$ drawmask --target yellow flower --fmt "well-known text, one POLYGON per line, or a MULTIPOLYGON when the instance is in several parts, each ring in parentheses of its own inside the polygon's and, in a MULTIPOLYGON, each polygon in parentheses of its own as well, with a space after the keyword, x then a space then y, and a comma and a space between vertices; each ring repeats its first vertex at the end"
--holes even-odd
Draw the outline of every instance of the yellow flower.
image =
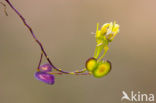
POLYGON ((101 29, 101 34, 104 35, 105 35, 108 29, 108 27, 111 25, 108 23, 105 24, 104 23, 101 29))
MULTIPOLYGON (((109 25, 109 26, 105 35, 107 39, 112 41, 116 35, 119 31, 119 26, 120 25, 116 24, 115 20, 113 24, 112 21, 109 25)), ((101 29, 101 31, 102 31, 102 30, 101 29)))
POLYGON ((98 29, 99 24, 97 24, 96 38, 96 41, 99 42, 99 40, 102 41, 100 40, 104 41, 105 39, 105 38, 110 41, 112 41, 116 35, 119 31, 119 24, 116 24, 115 20, 112 24, 112 22, 104 24, 101 28, 101 30, 98 29))
POLYGON ((104 50, 104 51, 103 55, 97 60, 101 60, 105 55, 108 50, 108 45, 114 38, 119 31, 119 24, 116 24, 115 20, 114 22, 107 23, 102 26, 100 30, 99 29, 99 23, 97 23, 97 28, 95 37, 96 39, 96 46, 94 54, 94 58, 95 58, 97 59, 103 50, 104 50))

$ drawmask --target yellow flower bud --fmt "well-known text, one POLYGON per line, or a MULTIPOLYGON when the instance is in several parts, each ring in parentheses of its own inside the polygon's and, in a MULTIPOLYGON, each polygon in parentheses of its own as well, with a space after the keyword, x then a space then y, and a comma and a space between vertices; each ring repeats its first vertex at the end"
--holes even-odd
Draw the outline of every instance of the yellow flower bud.
POLYGON ((101 29, 101 34, 104 35, 105 35, 110 24, 108 23, 107 23, 103 25, 101 29))

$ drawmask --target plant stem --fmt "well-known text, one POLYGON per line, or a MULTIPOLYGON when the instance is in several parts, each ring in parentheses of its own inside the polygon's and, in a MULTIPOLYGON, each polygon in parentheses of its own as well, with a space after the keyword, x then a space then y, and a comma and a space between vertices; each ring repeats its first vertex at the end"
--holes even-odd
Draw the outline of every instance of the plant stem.
POLYGON ((58 71, 65 74, 69 74, 74 73, 75 74, 79 73, 84 72, 84 69, 78 71, 72 72, 63 71, 62 69, 59 69, 53 65, 50 59, 49 59, 45 50, 43 47, 42 43, 38 40, 34 33, 32 29, 27 23, 25 20, 25 19, 17 9, 13 6, 9 0, 5 0, 9 5, 16 13, 21 19, 26 27, 28 28, 33 38, 37 43, 39 45, 42 52, 51 66, 58 71))
MULTIPOLYGON (((76 73, 72 72, 69 74, 74 75, 91 75, 92 73, 91 72, 81 73, 76 73)), ((47 72, 50 74, 56 74, 61 75, 65 73, 60 72, 47 72)))
POLYGON ((104 53, 102 55, 98 60, 98 63, 103 57, 104 59, 104 57, 108 50, 108 48, 107 46, 105 50, 104 48, 104 53))
POLYGON ((38 65, 37 69, 38 71, 41 64, 43 55, 43 53, 42 51, 40 58, 39 64, 38 65))
POLYGON ((7 17, 8 15, 8 14, 6 10, 7 9, 6 5, 2 2, 0 2, 0 4, 4 6, 4 12, 7 17))

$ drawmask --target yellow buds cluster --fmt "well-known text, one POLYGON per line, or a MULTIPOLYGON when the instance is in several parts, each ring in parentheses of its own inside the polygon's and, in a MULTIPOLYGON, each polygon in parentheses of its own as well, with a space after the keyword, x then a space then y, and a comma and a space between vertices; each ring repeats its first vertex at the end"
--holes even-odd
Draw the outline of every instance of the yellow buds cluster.
POLYGON ((98 29, 99 24, 97 24, 96 38, 97 41, 105 38, 110 41, 112 41, 116 35, 119 31, 119 26, 120 25, 116 24, 115 20, 112 24, 112 22, 104 24, 101 28, 101 30, 98 29))

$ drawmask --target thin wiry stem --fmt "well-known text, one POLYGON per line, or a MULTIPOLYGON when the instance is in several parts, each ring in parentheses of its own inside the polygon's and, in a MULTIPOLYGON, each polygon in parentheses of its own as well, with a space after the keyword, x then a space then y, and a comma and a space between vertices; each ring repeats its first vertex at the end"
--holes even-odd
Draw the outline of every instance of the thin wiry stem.
POLYGON ((74 71, 76 72, 70 72, 64 71, 61 69, 59 69, 53 65, 50 59, 49 59, 45 50, 43 47, 42 43, 38 40, 34 33, 32 29, 27 23, 25 20, 25 19, 17 9, 13 6, 9 0, 5 0, 9 5, 16 13, 21 19, 26 27, 28 28, 33 38, 37 43, 40 47, 41 50, 49 63, 53 68, 62 73, 67 74, 75 74, 76 75, 82 73, 86 71, 85 69, 74 71))
POLYGON ((102 60, 100 59, 103 59, 108 50, 104 50, 104 52, 102 56, 98 59, 98 62, 102 60))
POLYGON ((37 69, 38 71, 41 64, 43 56, 43 52, 42 51, 40 58, 39 64, 38 65, 37 69))
POLYGON ((0 2, 1 6, 2 4, 4 8, 4 12, 7 17, 8 15, 8 14, 6 10, 7 9, 6 5, 2 2, 0 2))
MULTIPOLYGON (((71 75, 91 75, 93 73, 89 72, 83 73, 78 73, 70 72, 71 75)), ((63 75, 65 73, 59 72, 49 72, 47 73, 52 74, 63 75)))

